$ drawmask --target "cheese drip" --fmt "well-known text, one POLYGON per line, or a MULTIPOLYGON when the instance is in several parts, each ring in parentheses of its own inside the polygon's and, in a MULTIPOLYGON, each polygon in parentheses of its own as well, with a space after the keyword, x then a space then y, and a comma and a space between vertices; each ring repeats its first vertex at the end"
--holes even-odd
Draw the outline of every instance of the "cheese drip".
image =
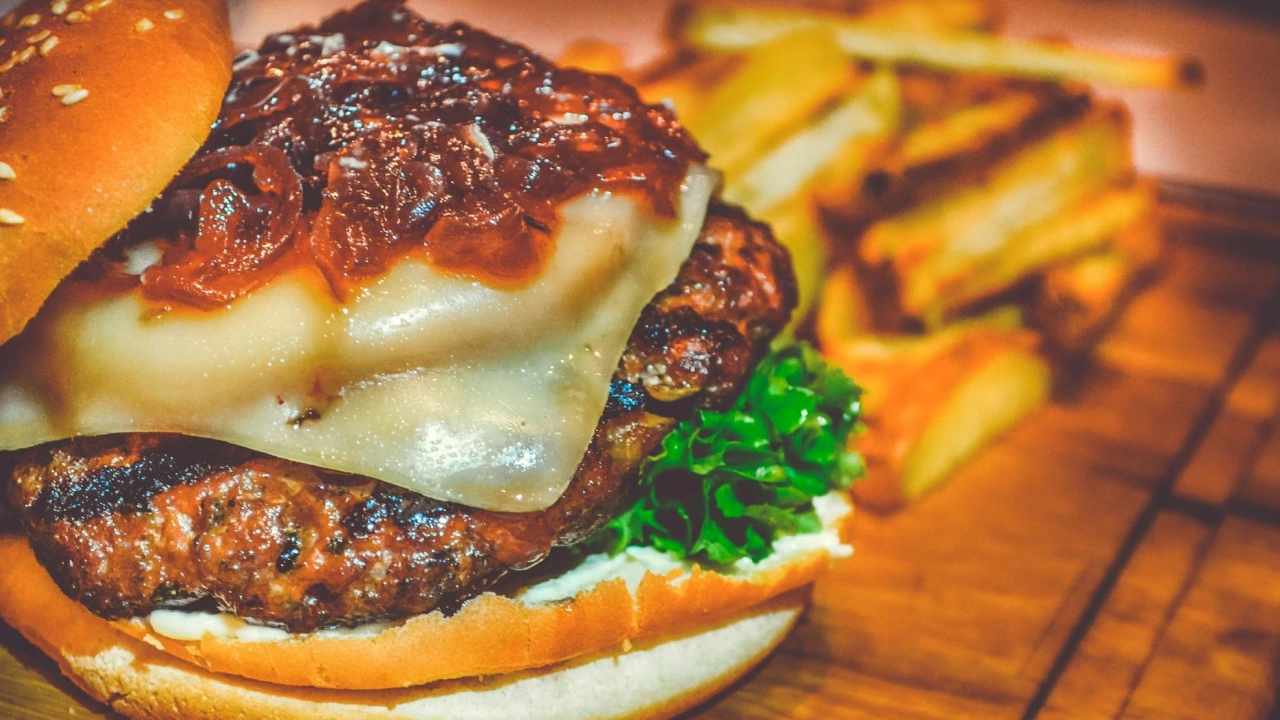
POLYGON ((72 437, 132 432, 171 432, 216 439, 302 463, 374 478, 441 500, 492 510, 527 512, 547 508, 562 495, 587 448, 607 400, 612 375, 644 306, 673 280, 698 237, 717 178, 713 172, 695 166, 682 186, 676 221, 661 221, 624 196, 596 192, 565 204, 553 255, 543 275, 529 286, 510 292, 440 273, 419 260, 407 259, 341 305, 299 275, 287 275, 220 312, 153 314, 136 289, 104 298, 66 282, 26 332, 0 350, 0 450, 14 450, 72 437))

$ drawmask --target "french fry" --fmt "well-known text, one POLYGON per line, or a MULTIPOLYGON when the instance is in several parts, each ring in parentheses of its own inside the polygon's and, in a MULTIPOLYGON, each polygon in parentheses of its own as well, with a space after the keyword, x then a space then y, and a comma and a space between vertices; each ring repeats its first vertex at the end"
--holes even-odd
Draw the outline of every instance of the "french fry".
POLYGON ((960 292, 971 275, 1003 251, 1014 238, 1096 192, 1132 175, 1127 117, 1116 108, 1103 108, 1012 156, 990 171, 984 182, 968 184, 955 193, 874 224, 861 239, 860 258, 870 266, 886 265, 897 279, 901 308, 907 315, 918 318, 937 317, 973 298, 960 292))
POLYGON ((898 127, 900 104, 895 76, 886 69, 874 73, 852 94, 828 112, 785 139, 741 172, 726 171, 725 198, 754 212, 765 214, 772 208, 805 193, 821 180, 826 185, 856 185, 868 165, 867 159, 877 147, 883 147, 898 127))
POLYGON ((798 29, 854 20, 861 26, 906 32, 941 34, 963 31, 993 31, 1001 23, 1003 14, 998 4, 984 0, 885 0, 867 3, 827 2, 807 3, 801 8, 772 5, 766 2, 738 3, 727 0, 683 0, 673 5, 668 21, 668 35, 680 44, 698 47, 694 44, 680 42, 688 35, 690 25, 701 22, 698 16, 713 5, 747 5, 760 13, 769 14, 769 24, 751 39, 757 44, 798 29), (773 9, 791 10, 787 13, 771 14, 773 9))
POLYGON ((827 277, 815 310, 813 330, 820 350, 825 353, 830 353, 860 336, 868 333, 872 325, 866 298, 852 267, 842 266, 832 271, 827 277))
POLYGON ((1172 89, 1197 85, 1202 81, 1203 69, 1198 63, 1184 58, 1131 56, 1113 52, 1073 47, 1060 43, 1011 39, 979 32, 922 32, 918 29, 887 26, 857 15, 780 6, 769 6, 711 1, 695 3, 677 13, 676 40, 689 47, 712 52, 736 52, 765 43, 783 34, 802 28, 820 25, 832 28, 841 47, 852 56, 897 64, 916 65, 958 72, 993 74, 1059 80, 1076 80, 1120 86, 1172 89))
POLYGON ((902 89, 906 130, 911 131, 925 123, 950 116, 962 110, 1006 96, 1012 92, 1030 90, 1051 85, 1045 81, 1003 77, 999 76, 944 72, 927 68, 906 66, 895 68, 899 76, 902 89))
POLYGON ((867 338, 851 341, 830 356, 864 387, 865 433, 853 440, 867 462, 867 478, 854 485, 854 495, 859 504, 878 511, 892 511, 940 486, 960 464, 1047 400, 1052 376, 1048 364, 1036 351, 1037 336, 1029 331, 973 322, 919 338, 886 340, 867 338))
POLYGON ((858 15, 861 19, 871 25, 911 32, 930 33, 965 30, 978 31, 990 31, 995 29, 1001 19, 999 9, 994 3, 974 0, 886 0, 869 6, 858 15))
POLYGON ((558 62, 562 66, 579 68, 593 73, 610 74, 626 78, 628 74, 625 53, 621 47, 613 43, 594 39, 581 39, 569 45, 561 55, 558 62))
POLYGON ((636 85, 643 99, 648 103, 665 104, 673 108, 682 122, 691 127, 697 124, 699 114, 707 103, 707 97, 711 90, 742 65, 744 58, 728 55, 713 55, 694 58, 678 57, 642 74, 636 85))
POLYGON ((791 135, 797 127, 803 127, 819 110, 858 85, 860 78, 836 43, 830 31, 819 27, 808 27, 773 39, 752 49, 740 66, 710 91, 704 105, 683 120, 710 155, 712 164, 729 174, 738 173, 756 161, 782 139, 791 135))
MULTIPOLYGON (((1092 101, 1082 87, 1043 86, 1032 88, 1006 88, 996 92, 994 98, 954 109, 921 123, 917 115, 913 127, 902 134, 898 143, 890 143, 864 174, 862 184, 849 186, 846 193, 818 196, 828 216, 856 226, 895 215, 948 195, 953 195, 980 180, 1003 159, 1045 136, 1056 127, 1065 126, 1088 111, 1092 101)), ((920 109, 904 108, 904 124, 914 121, 909 117, 920 109)), ((909 79, 903 78, 904 90, 909 79)))
POLYGON ((1045 107, 1043 96, 1030 92, 1018 92, 965 108, 948 116, 925 123, 904 136, 899 149, 899 159, 904 172, 949 159, 989 144, 993 138, 1011 136, 1045 107))
POLYGON ((1148 212, 1117 233, 1114 242, 1073 262, 1055 267, 1046 272, 1031 308, 1032 320, 1053 350, 1067 357, 1079 356, 1090 348, 1110 326, 1128 298, 1139 290, 1159 260, 1162 247, 1159 224, 1155 212, 1148 212))
POLYGON ((952 296, 953 302, 961 305, 999 292, 1053 263, 1078 257, 1107 244, 1120 232, 1151 213, 1156 203, 1156 189, 1151 183, 1139 183, 1130 187, 1112 188, 1073 205, 1042 222, 1019 233, 1006 244, 1001 252, 991 257, 989 263, 973 272, 952 296))
POLYGON ((772 227, 775 237, 790 253, 799 291, 799 302, 789 325, 792 329, 806 318, 816 303, 827 269, 829 252, 826 237, 815 207, 804 197, 799 197, 786 204, 774 207, 771 211, 762 215, 761 219, 772 227))

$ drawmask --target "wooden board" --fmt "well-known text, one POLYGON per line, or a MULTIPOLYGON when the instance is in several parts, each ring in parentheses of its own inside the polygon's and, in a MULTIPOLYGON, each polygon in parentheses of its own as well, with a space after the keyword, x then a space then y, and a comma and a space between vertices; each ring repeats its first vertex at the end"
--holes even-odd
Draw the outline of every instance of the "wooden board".
MULTIPOLYGON (((1130 306, 1085 373, 1056 400, 966 467, 950 485, 909 510, 886 518, 863 513, 854 520, 856 554, 816 586, 812 611, 779 651, 747 679, 690 716, 704 718, 932 718, 1217 717, 1222 708, 1261 718, 1272 708, 1280 622, 1280 526, 1267 516, 1265 497, 1280 500, 1280 432, 1274 431, 1280 398, 1280 337, 1273 329, 1280 282, 1280 245, 1267 229, 1249 229, 1171 207, 1166 213, 1173 242, 1165 274, 1130 306)), ((0 718, 110 717, 59 678, 53 666, 9 631, 0 631, 0 718)))

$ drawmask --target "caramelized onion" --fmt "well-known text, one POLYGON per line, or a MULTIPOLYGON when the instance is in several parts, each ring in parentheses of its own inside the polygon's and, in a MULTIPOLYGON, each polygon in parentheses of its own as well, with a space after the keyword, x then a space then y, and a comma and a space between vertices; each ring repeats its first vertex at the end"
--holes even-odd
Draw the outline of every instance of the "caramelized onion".
POLYGON ((302 209, 302 183, 282 151, 266 145, 218 149, 198 157, 184 170, 169 191, 171 197, 181 199, 183 188, 204 180, 208 183, 199 195, 194 237, 182 237, 181 225, 176 226, 183 242, 172 245, 161 265, 148 269, 142 276, 143 290, 152 296, 167 297, 201 307, 223 306, 258 287, 268 276, 260 271, 283 258, 299 229, 302 209), (232 180, 245 164, 252 169, 250 188, 244 190, 232 180))
POLYGON ((143 292, 153 300, 204 307, 224 306, 299 264, 316 266, 338 298, 413 253, 444 271, 499 287, 519 287, 537 278, 552 254, 560 205, 590 191, 629 193, 658 214, 674 216, 677 192, 690 166, 705 156, 666 108, 643 105, 633 89, 617 78, 559 68, 530 50, 460 24, 441 26, 425 21, 391 0, 376 0, 330 18, 319 26, 269 37, 258 51, 242 55, 210 141, 147 214, 117 238, 114 247, 159 239, 166 249, 162 263, 143 274, 143 292))

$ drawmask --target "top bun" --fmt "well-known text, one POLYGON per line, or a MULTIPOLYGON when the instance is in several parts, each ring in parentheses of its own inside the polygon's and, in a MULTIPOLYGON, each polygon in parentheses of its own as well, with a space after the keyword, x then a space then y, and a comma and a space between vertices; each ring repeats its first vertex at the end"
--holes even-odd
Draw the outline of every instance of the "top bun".
POLYGON ((62 279, 98 247, 149 205, 207 138, 230 80, 232 52, 225 0, 27 0, 0 23, 0 163, 0 246, 0 344, 19 333, 62 279))

